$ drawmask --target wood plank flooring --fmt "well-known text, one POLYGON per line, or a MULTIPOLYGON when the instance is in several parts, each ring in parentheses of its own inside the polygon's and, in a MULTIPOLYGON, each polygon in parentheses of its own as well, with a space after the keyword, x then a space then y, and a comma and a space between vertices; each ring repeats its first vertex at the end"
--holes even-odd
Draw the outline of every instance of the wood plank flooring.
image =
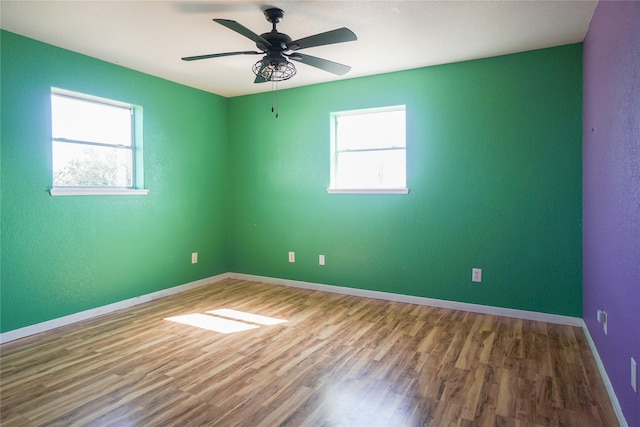
POLYGON ((377 426, 617 426, 617 422, 583 333, 579 328, 307 290, 231 279, 0 346, 0 425, 8 426, 377 426), (279 325, 263 325, 238 321, 255 329, 226 334, 164 319, 196 313, 216 321, 222 318, 207 311, 229 309, 287 320, 279 325))

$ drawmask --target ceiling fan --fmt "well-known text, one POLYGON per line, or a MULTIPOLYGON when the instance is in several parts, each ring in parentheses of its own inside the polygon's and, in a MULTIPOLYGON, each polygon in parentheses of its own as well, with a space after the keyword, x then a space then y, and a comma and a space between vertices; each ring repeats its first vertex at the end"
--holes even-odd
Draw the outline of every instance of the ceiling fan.
POLYGON ((272 23, 272 31, 259 35, 235 21, 224 19, 212 19, 216 22, 254 41, 259 51, 241 51, 183 57, 182 60, 189 61, 236 55, 265 55, 262 59, 254 64, 252 69, 256 77, 254 83, 262 83, 270 81, 281 81, 289 79, 296 74, 296 68, 290 60, 309 65, 337 75, 345 75, 352 67, 324 59, 299 53, 298 50, 314 47, 357 40, 356 35, 350 30, 345 27, 295 40, 293 40, 286 34, 278 32, 276 26, 284 16, 284 11, 278 8, 268 8, 263 12, 268 22, 272 23))

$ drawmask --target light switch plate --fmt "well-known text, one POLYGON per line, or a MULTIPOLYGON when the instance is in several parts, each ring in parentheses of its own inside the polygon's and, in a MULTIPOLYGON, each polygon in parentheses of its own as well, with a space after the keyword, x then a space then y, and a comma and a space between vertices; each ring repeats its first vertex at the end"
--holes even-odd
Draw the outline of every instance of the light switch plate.
POLYGON ((478 268, 472 268, 472 281, 475 282, 482 282, 482 269, 478 268))

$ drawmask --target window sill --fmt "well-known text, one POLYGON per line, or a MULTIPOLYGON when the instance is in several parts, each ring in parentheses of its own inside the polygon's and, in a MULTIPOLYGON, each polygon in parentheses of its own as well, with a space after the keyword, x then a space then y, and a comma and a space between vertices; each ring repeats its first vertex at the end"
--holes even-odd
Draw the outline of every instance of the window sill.
POLYGON ((49 192, 51 196, 76 196, 99 195, 147 195, 150 190, 146 189, 113 188, 73 187, 59 187, 57 188, 51 188, 49 192))
POLYGON ((330 188, 326 190, 330 194, 409 194, 409 188, 399 188, 377 189, 342 189, 330 188))

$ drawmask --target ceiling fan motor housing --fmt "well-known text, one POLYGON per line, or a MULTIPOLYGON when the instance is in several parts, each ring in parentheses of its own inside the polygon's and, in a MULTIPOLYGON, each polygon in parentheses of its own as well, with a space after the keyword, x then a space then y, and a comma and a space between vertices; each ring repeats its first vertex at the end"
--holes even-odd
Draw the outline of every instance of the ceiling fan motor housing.
POLYGON ((264 51, 273 52, 271 51, 282 52, 288 50, 288 45, 292 40, 288 35, 278 32, 275 29, 270 32, 261 34, 260 36, 272 45, 269 47, 262 47, 260 42, 255 43, 258 48, 264 51))
POLYGON ((263 12, 268 22, 272 23, 272 30, 259 36, 271 44, 271 46, 265 46, 262 42, 257 42, 256 46, 260 49, 266 52, 283 52, 288 50, 288 46, 292 39, 286 34, 278 32, 276 26, 284 16, 284 10, 277 8, 268 8, 263 12))

